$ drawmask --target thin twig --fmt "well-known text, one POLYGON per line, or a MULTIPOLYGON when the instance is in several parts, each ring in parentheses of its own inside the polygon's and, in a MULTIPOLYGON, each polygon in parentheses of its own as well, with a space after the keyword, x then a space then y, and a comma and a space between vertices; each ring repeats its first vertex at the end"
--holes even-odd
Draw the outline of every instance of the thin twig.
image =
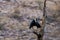
POLYGON ((46 1, 48 0, 44 0, 44 4, 43 13, 43 22, 42 20, 43 26, 42 25, 43 28, 43 36, 44 34, 44 30, 46 22, 46 1))

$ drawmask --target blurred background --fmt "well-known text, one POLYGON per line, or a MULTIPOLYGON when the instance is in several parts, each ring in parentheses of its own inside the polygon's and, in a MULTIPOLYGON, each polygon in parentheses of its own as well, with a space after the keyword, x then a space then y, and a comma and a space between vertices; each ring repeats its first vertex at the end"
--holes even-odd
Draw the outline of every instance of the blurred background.
MULTIPOLYGON (((33 31, 29 29, 29 25, 32 20, 33 19, 37 18, 42 19, 43 15, 43 10, 44 0, 0 0, 0 40, 37 40, 37 36, 31 32, 33 31)), ((60 40, 60 0, 47 0, 46 5, 46 12, 47 16, 46 21, 46 25, 44 29, 44 33, 43 40, 60 40)))

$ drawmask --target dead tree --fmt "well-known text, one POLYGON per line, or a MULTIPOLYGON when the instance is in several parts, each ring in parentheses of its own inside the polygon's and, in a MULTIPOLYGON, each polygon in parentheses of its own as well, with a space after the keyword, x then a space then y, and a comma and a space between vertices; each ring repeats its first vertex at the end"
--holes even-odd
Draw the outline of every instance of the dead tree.
POLYGON ((42 27, 40 32, 41 34, 41 38, 38 40, 43 40, 44 30, 46 22, 46 16, 47 18, 46 11, 46 1, 48 0, 44 0, 44 2, 43 13, 42 23, 42 27))
POLYGON ((37 35, 37 40, 43 40, 43 35, 44 35, 45 22, 46 22, 46 11, 45 8, 46 8, 46 0, 44 0, 44 8, 43 8, 43 18, 41 19, 42 20, 42 25, 39 24, 39 23, 36 24, 36 21, 34 20, 31 23, 29 28, 31 29, 34 26, 38 27, 38 25, 39 25, 39 28, 36 29, 36 31, 34 29, 33 32, 35 35, 37 35), (38 29, 40 29, 38 30, 38 29), (37 25, 38 24, 38 25, 37 25))
POLYGON ((47 15, 46 14, 46 0, 44 0, 44 4, 43 13, 42 24, 41 29, 40 27, 40 32, 38 33, 34 31, 33 33, 37 35, 37 40, 43 40, 44 31, 46 20, 47 15))

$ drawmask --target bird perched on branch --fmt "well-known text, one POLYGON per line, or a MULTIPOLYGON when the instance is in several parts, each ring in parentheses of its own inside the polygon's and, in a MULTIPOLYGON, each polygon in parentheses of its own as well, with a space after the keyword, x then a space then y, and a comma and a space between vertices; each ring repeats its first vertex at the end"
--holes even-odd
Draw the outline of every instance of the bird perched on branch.
POLYGON ((36 28, 41 28, 41 25, 38 23, 37 18, 35 21, 34 18, 30 24, 30 28, 29 26, 30 29, 34 26, 38 27, 36 28))

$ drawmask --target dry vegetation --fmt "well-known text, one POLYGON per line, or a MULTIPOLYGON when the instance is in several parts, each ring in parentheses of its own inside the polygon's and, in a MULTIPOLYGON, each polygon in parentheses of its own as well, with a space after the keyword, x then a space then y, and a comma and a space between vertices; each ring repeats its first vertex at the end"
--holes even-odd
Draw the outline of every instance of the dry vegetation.
MULTIPOLYGON (((35 36, 29 28, 29 25, 33 18, 35 19, 36 18, 40 18, 41 17, 42 19, 43 11, 43 1, 45 0, 15 0, 17 1, 13 0, 2 0, 0 3, 0 40, 36 40, 37 36, 36 38, 36 34, 35 36)), ((44 35, 43 40, 60 40, 60 30, 59 32, 60 28, 60 5, 59 0, 47 0, 47 5, 46 9, 47 17, 47 21, 45 22, 47 22, 46 26, 44 30, 45 31, 44 35), (57 21, 54 21, 55 20, 57 21)))

